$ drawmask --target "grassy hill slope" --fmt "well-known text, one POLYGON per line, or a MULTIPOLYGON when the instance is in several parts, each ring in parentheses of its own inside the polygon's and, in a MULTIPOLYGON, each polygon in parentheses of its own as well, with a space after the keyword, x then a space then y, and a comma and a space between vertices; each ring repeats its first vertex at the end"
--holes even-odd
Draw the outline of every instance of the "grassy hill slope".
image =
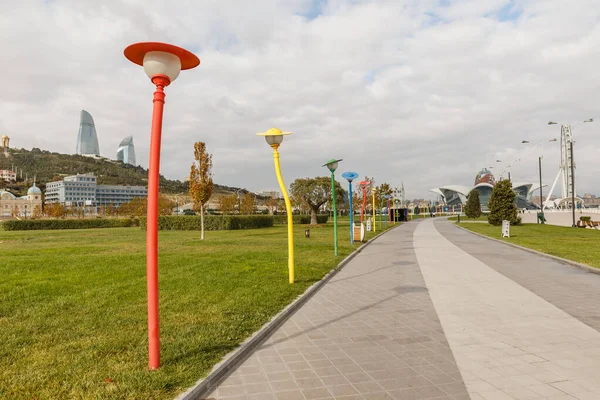
MULTIPOLYGON (((98 184, 135 185, 147 186, 147 170, 139 166, 134 166, 118 161, 103 159, 95 159, 79 155, 67 155, 34 148, 30 151, 23 149, 9 149, 9 157, 0 152, 0 169, 11 169, 13 165, 18 174, 16 183, 1 182, 0 188, 7 188, 14 192, 24 194, 32 182, 34 176, 39 187, 44 191, 46 183, 59 180, 65 176, 88 173, 95 173, 98 184), (29 182, 24 182, 27 176, 29 182)), ((160 189, 162 193, 189 193, 189 183, 176 180, 169 180, 160 175, 160 189)), ((214 193, 220 193, 232 192, 237 189, 215 184, 214 193)))

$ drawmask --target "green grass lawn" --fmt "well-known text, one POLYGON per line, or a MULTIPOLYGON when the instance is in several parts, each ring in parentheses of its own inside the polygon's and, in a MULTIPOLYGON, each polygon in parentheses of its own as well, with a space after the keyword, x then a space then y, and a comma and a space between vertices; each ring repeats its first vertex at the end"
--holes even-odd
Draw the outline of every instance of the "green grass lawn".
POLYGON ((0 399, 159 399, 172 398, 209 372, 212 366, 307 288, 320 279, 358 246, 349 244, 349 226, 346 218, 339 226, 339 257, 334 256, 332 223, 322 227, 311 227, 311 238, 304 238, 304 225, 295 226, 296 285, 289 285, 287 273, 287 228, 283 226, 255 230, 207 232, 205 241, 199 241, 200 232, 166 231, 159 233, 159 274, 161 341, 161 369, 150 373, 147 367, 147 310, 145 256, 145 233, 138 228, 120 228, 79 230, 0 232, 2 251, 0 264, 0 399))
POLYGON ((471 231, 546 253, 592 266, 600 269, 600 232, 591 229, 587 229, 536 224, 525 224, 510 227, 510 238, 501 238, 501 227, 487 224, 476 224, 461 224, 460 226, 471 231))

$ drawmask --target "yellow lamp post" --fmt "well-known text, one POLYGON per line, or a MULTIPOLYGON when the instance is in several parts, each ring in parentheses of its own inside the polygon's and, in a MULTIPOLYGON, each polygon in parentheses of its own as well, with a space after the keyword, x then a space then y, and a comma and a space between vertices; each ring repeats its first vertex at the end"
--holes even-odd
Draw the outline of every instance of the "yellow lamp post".
POLYGON ((376 215, 375 206, 376 208, 375 199, 375 194, 377 190, 376 188, 373 188, 371 189, 372 193, 372 203, 373 227, 373 231, 376 232, 376 215))
POLYGON ((288 263, 289 283, 294 284, 294 255, 293 232, 293 219, 291 203, 281 174, 279 158, 278 148, 283 140, 283 136, 291 134, 291 132, 283 132, 277 128, 272 128, 265 132, 256 134, 259 136, 264 136, 266 141, 273 149, 274 164, 278 182, 284 198, 287 216, 288 234, 288 263))

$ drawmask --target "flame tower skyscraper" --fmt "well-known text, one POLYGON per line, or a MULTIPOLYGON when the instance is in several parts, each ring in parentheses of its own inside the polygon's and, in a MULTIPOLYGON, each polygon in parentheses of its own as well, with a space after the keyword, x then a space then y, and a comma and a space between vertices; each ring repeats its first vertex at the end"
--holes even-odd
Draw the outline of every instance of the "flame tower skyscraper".
POLYGON ((81 112, 77 143, 76 154, 92 156, 99 156, 100 154, 97 134, 92 116, 87 111, 83 110, 81 112))

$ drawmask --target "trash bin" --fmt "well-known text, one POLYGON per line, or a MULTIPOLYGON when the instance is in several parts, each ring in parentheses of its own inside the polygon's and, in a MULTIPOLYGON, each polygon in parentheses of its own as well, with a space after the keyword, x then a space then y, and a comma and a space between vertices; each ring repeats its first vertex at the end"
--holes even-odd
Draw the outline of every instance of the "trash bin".
POLYGON ((537 223, 545 224, 546 220, 543 212, 538 212, 537 215, 537 223))

